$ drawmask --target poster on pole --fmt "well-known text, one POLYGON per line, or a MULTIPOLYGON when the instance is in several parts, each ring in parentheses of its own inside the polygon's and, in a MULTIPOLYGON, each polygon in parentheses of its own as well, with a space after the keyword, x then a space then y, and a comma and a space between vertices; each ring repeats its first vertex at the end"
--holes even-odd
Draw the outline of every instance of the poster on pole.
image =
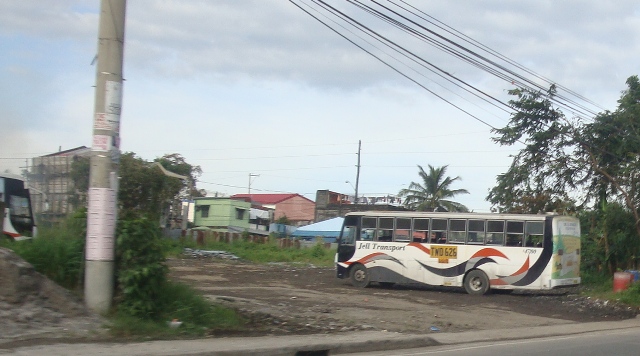
POLYGON ((121 114, 122 90, 122 83, 115 81, 106 81, 105 86, 105 113, 107 114, 116 115, 119 122, 119 117, 121 114))
POLYGON ((103 130, 119 132, 119 117, 118 115, 103 113, 96 113, 94 121, 94 130, 103 130))
POLYGON ((93 135, 92 146, 92 151, 103 152, 108 152, 111 148, 112 144, 111 143, 111 136, 107 135, 93 135))
POLYGON ((87 228, 86 251, 86 260, 97 261, 114 261, 114 253, 116 218, 116 190, 107 188, 90 188, 88 192, 88 205, 87 228))

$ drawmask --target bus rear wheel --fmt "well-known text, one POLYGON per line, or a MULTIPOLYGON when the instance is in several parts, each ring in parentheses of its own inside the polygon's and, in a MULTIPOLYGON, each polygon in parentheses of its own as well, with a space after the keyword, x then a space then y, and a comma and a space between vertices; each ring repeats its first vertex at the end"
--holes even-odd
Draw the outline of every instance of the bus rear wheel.
POLYGON ((484 272, 476 269, 469 272, 466 276, 464 280, 464 288, 468 294, 477 295, 482 295, 486 294, 489 290, 490 284, 488 278, 484 272))
POLYGON ((369 273, 366 267, 361 264, 357 264, 351 268, 350 275, 350 279, 353 286, 360 288, 365 288, 369 285, 370 279, 369 273))

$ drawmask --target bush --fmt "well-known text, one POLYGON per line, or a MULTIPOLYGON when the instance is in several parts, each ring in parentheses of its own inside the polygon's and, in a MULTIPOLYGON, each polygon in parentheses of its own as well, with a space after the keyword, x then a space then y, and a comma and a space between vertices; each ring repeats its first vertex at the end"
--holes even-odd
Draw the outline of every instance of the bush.
POLYGON ((5 243, 4 246, 11 249, 22 258, 34 266, 35 270, 43 274, 58 284, 68 289, 79 289, 82 285, 84 266, 84 253, 86 229, 86 213, 82 211, 69 217, 59 224, 54 226, 41 228, 37 237, 31 240, 5 243))
POLYGON ((160 311, 156 320, 134 317, 123 312, 116 314, 112 322, 111 333, 115 336, 133 338, 139 337, 150 338, 164 338, 180 336, 202 336, 215 331, 237 331, 243 329, 244 321, 234 310, 212 304, 191 287, 179 283, 167 282, 162 285, 157 302, 160 311), (167 323, 174 319, 181 321, 182 325, 176 329, 168 328, 167 323))
POLYGON ((138 219, 134 220, 123 220, 119 222, 116 243, 117 278, 119 297, 118 310, 128 315, 144 319, 157 319, 160 311, 159 299, 168 273, 168 268, 165 264, 162 239, 156 224, 146 219, 138 219))

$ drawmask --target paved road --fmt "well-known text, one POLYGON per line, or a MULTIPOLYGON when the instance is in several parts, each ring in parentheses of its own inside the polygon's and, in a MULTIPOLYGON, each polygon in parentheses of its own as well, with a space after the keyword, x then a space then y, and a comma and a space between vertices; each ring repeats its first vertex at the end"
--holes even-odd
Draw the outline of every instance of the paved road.
POLYGON ((544 351, 548 354, 583 355, 582 351, 575 351, 582 344, 599 355, 605 354, 618 355, 637 355, 640 348, 640 317, 628 320, 609 322, 581 323, 543 326, 515 329, 486 330, 455 333, 435 333, 416 335, 380 331, 269 337, 223 338, 191 340, 157 341, 121 344, 106 343, 82 344, 53 344, 38 346, 13 348, 0 346, 0 355, 34 355, 51 356, 84 355, 88 356, 107 355, 143 355, 166 356, 182 355, 253 356, 295 355, 297 351, 326 351, 333 355, 359 352, 363 355, 388 355, 392 354, 425 355, 446 350, 441 347, 449 347, 447 354, 452 355, 464 350, 470 350, 469 355, 494 355, 489 348, 479 347, 491 343, 504 348, 504 355, 525 354, 522 349, 534 350, 536 356, 544 351), (552 352, 545 346, 548 341, 558 342, 558 347, 565 347, 552 352), (426 348, 412 353, 407 349, 426 348), (542 346, 533 345, 538 341, 542 341, 542 346), (570 335, 583 335, 582 339, 570 335), (585 340, 595 340, 588 345, 585 340), (610 341, 605 334, 614 339, 610 341))
MULTIPOLYGON (((475 343, 459 345, 436 346, 405 350, 394 350, 393 356, 444 355, 469 356, 499 356, 522 355, 538 355, 542 354, 570 356, 598 356, 605 355, 628 356, 636 356, 640 354, 640 328, 619 330, 608 330, 565 336, 524 340, 516 340, 475 343)), ((352 353, 348 356, 386 356, 390 354, 389 350, 376 352, 352 353)))

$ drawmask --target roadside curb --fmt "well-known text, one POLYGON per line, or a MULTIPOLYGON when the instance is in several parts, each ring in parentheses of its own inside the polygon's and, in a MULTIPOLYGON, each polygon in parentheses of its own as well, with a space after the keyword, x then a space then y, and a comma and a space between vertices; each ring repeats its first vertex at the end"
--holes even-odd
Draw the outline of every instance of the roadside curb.
POLYGON ((328 355, 350 353, 364 353, 368 352, 417 348, 440 345, 447 345, 512 340, 523 340, 546 337, 561 336, 617 329, 640 328, 640 315, 635 318, 619 321, 584 323, 571 323, 555 325, 508 329, 479 330, 456 333, 431 333, 427 335, 405 334, 382 331, 353 332, 341 334, 322 334, 279 336, 215 338, 210 339, 154 341, 133 343, 102 343, 54 344, 0 349, 1 355, 35 355, 50 356, 80 354, 88 356, 107 355, 125 355, 140 356, 144 355, 165 356, 185 355, 194 356, 234 356, 238 355, 259 356, 328 355))

